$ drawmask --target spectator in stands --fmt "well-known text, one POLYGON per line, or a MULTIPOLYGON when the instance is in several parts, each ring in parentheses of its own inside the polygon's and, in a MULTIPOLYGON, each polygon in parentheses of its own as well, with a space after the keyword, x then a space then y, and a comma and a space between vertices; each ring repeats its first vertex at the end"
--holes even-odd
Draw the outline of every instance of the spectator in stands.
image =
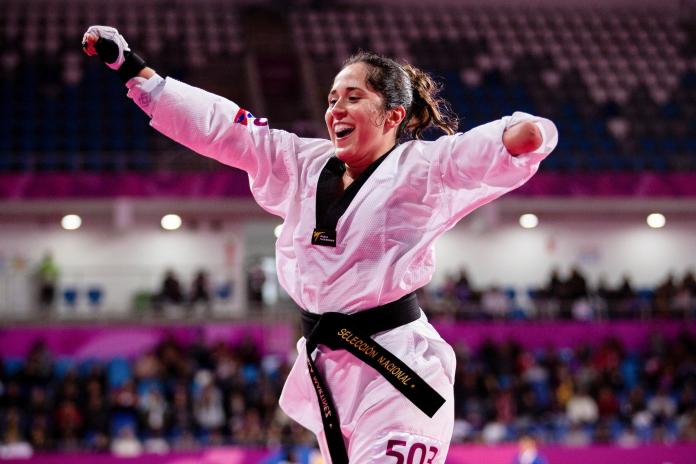
POLYGON ((194 423, 192 404, 187 385, 182 382, 177 382, 174 388, 172 402, 171 425, 169 431, 174 438, 174 447, 178 449, 185 449, 193 447, 195 443, 194 437, 195 421, 194 423))
POLYGON ((569 420, 572 424, 587 425, 593 425, 597 422, 599 415, 597 403, 594 398, 591 397, 586 387, 582 385, 579 385, 576 392, 572 395, 567 404, 566 409, 566 414, 569 420))
POLYGON ((152 124, 173 139, 249 173, 254 197, 259 203, 285 220, 277 245, 279 281, 302 308, 307 345, 299 344, 301 354, 287 381, 279 402, 289 415, 318 433, 324 454, 335 464, 348 463, 345 441, 350 439, 351 461, 367 461, 384 430, 406 437, 427 432, 446 456, 454 420, 453 387, 454 353, 422 316, 413 292, 431 279, 433 271, 433 241, 472 210, 522 185, 536 172, 542 159, 555 148, 558 133, 550 121, 520 113, 456 135, 457 125, 431 77, 419 69, 367 52, 351 58, 337 75, 328 96, 326 122, 331 140, 303 139, 286 132, 270 130, 267 121, 255 117, 232 102, 168 78, 164 80, 129 50, 124 38, 113 28, 93 25, 83 37, 86 54, 99 55, 128 83, 129 95, 152 119, 152 124), (378 397, 354 386, 374 375, 395 375, 374 364, 371 368, 345 352, 354 348, 339 337, 314 362, 314 347, 327 344, 320 337, 338 337, 337 332, 318 322, 377 307, 394 302, 386 314, 351 329, 367 331, 359 337, 372 343, 387 357, 409 337, 393 337, 385 349, 369 338, 375 327, 419 335, 424 348, 407 360, 391 359, 393 364, 422 386, 416 396, 404 383, 378 397), (361 208, 348 208, 350 202, 377 167, 392 173, 390 181, 374 185, 361 208), (449 134, 430 144, 400 140, 419 137, 430 126, 449 134), (340 427, 334 401, 346 409, 341 415, 342 424, 356 424, 354 429, 340 427), (307 399, 306 386, 314 386, 318 401, 307 399), (337 220, 343 216, 345 226, 337 231, 337 220), (333 412, 322 417, 320 405, 333 412), (364 406, 375 415, 359 413, 364 406), (306 234, 308 240, 297 240, 298 234, 306 234), (377 401, 384 410, 371 408, 377 401), (343 312, 325 318, 326 312, 343 312), (439 368, 425 367, 437 361, 439 368), (407 319, 392 319, 397 313, 407 319))
POLYGON ((45 253, 36 270, 36 279, 38 291, 37 297, 40 310, 47 311, 53 309, 55 302, 57 284, 59 276, 59 269, 53 258, 51 252, 45 253))
POLYGON ((571 375, 567 366, 561 364, 556 371, 556 386, 554 394, 555 404, 564 413, 566 412, 568 403, 573 396, 575 389, 575 384, 572 375, 571 375))
POLYGON ((18 407, 10 407, 5 412, 4 417, 0 417, 0 455, 4 458, 29 458, 33 452, 31 445, 25 436, 24 431, 24 423, 26 419, 18 407))
MULTIPOLYGON (((561 315, 567 318, 572 314, 572 310, 574 305, 582 302, 588 298, 588 291, 586 279, 578 267, 573 267, 569 278, 562 284, 560 293, 561 315)), ((586 311, 582 313, 586 316, 586 311)))
POLYGON ((206 371, 200 371, 196 376, 200 391, 194 399, 193 413, 196 420, 197 424, 205 436, 212 442, 219 442, 221 437, 222 429, 225 422, 225 417, 222 394, 219 389, 215 384, 211 373, 206 371))
POLYGON ((696 283, 693 272, 687 272, 682 279, 680 283, 676 286, 673 299, 673 308, 676 314, 686 318, 690 318, 694 316, 696 308, 696 283))
POLYGON ((661 282, 655 290, 654 298, 655 304, 655 309, 657 317, 670 318, 673 316, 673 299, 676 292, 676 286, 674 282, 674 277, 673 273, 669 273, 665 280, 661 282))
POLYGON ((667 381, 663 381, 659 387, 655 395, 648 401, 647 406, 648 411, 652 414, 654 420, 661 424, 670 423, 676 417, 677 411, 677 406, 676 402, 672 396, 669 383, 667 381))
POLYGON ((58 433, 60 448, 63 451, 75 451, 79 450, 81 446, 80 439, 84 419, 75 401, 70 399, 66 399, 57 405, 55 416, 55 428, 58 433))
POLYGON ((611 387, 607 385, 602 385, 599 390, 597 401, 598 414, 601 419, 613 419, 617 417, 619 412, 619 401, 611 387))
POLYGON ((30 385, 44 386, 50 381, 53 374, 54 362, 52 354, 47 350, 46 343, 42 340, 38 340, 32 345, 22 372, 23 381, 30 385))
POLYGON ((192 283, 190 294, 189 302, 191 309, 195 311, 197 307, 202 307, 208 315, 212 308, 211 303, 209 283, 208 273, 203 270, 199 270, 196 274, 192 283))
POLYGON ((127 418, 129 422, 135 422, 135 418, 137 417, 137 410, 138 398, 136 390, 136 385, 133 379, 128 379, 120 386, 114 386, 111 392, 111 409, 113 413, 117 413, 121 416, 127 418))
POLYGON ((195 365, 192 367, 196 370, 214 370, 214 364, 211 351, 206 342, 206 334, 203 327, 198 327, 196 334, 196 340, 187 348, 188 356, 194 360, 195 365))
POLYGON ((616 300, 616 316, 620 318, 636 318, 640 309, 638 305, 637 295, 634 289, 629 276, 625 275, 615 294, 616 300))
POLYGON ((484 291, 481 296, 481 308, 484 316, 489 319, 500 320, 505 320, 511 311, 512 306, 507 294, 498 286, 492 286, 484 291))
POLYGON ((235 435, 236 442, 242 445, 253 446, 260 446, 265 444, 266 436, 259 411, 254 406, 246 409, 240 426, 235 435))
POLYGON ((691 411, 696 410, 696 388, 693 387, 696 382, 696 380, 690 379, 692 380, 687 381, 678 396, 677 413, 680 419, 689 414, 691 411))
POLYGON ((581 298, 574 301, 571 306, 571 312, 573 320, 584 321, 589 321, 595 319, 596 315, 596 309, 590 301, 586 298, 581 298))
POLYGON ((468 275, 466 271, 462 269, 459 273, 459 275, 454 283, 453 290, 454 300, 456 303, 456 311, 459 319, 464 318, 469 319, 477 316, 473 314, 481 298, 480 292, 477 291, 470 283, 468 275))
POLYGON ((596 286, 594 292, 596 299, 596 305, 598 309, 598 319, 613 318, 613 314, 616 310, 616 300, 617 298, 615 290, 608 284, 606 276, 603 274, 600 275, 596 286))
POLYGON ((640 444, 640 438, 631 424, 624 427, 621 427, 620 431, 616 437, 614 442, 617 445, 624 448, 634 448, 640 444))
POLYGON ((685 442, 696 443, 696 410, 692 410, 689 414, 687 414, 680 420, 679 425, 679 438, 685 442))
POLYGON ((238 442, 237 436, 242 433, 244 414, 247 407, 247 403, 242 391, 236 389, 231 391, 230 390, 227 400, 227 416, 228 414, 227 427, 233 442, 238 442))
POLYGON ((253 309, 259 309, 263 304, 263 288, 266 281, 265 272, 259 261, 250 267, 247 274, 247 281, 248 299, 253 309))
POLYGON ((134 427, 131 425, 123 425, 118 429, 114 438, 111 444, 111 451, 115 456, 122 457, 138 457, 143 451, 143 447, 136 435, 134 427))
POLYGON ((636 417, 640 414, 647 411, 645 392, 644 388, 638 385, 632 388, 628 393, 627 399, 623 401, 620 407, 620 416, 624 424, 633 424, 636 417))
POLYGON ((184 302, 184 294, 179 280, 176 274, 172 269, 168 269, 165 273, 164 279, 162 283, 160 291, 157 297, 158 305, 170 305, 181 306, 184 302))
POLYGON ((144 426, 146 436, 151 437, 159 437, 165 428, 169 419, 169 407, 157 384, 151 384, 140 397, 138 407, 141 417, 141 422, 144 426))
POLYGON ((30 395, 28 407, 28 412, 31 417, 42 415, 49 415, 52 411, 52 406, 47 395, 46 390, 47 386, 43 385, 33 385, 30 389, 30 395))
POLYGON ((165 377, 177 380, 189 378, 192 374, 190 360, 185 356, 184 351, 178 342, 172 335, 168 335, 156 348, 155 352, 162 370, 163 370, 165 377))
POLYGON ((693 270, 688 270, 685 274, 682 280, 681 287, 688 289, 691 294, 696 296, 696 276, 693 270))
POLYGON ((581 447, 590 445, 592 442, 592 437, 590 433, 578 423, 571 423, 570 428, 567 432, 563 434, 562 438, 562 442, 564 445, 581 447))
POLYGON ((557 319, 560 309, 560 305, 564 290, 564 284, 558 268, 553 268, 549 277, 548 283, 537 292, 536 300, 537 312, 542 319, 557 319))
POLYGON ((50 422, 49 414, 38 414, 36 415, 32 415, 29 426, 29 442, 33 450, 39 452, 47 452, 54 448, 54 445, 49 424, 50 422))
POLYGON ((517 441, 519 449, 512 464, 547 464, 548 461, 541 455, 533 438, 526 436, 517 441))
POLYGON ((84 436, 87 447, 96 451, 104 451, 108 450, 109 443, 110 425, 110 407, 106 400, 106 393, 101 383, 95 378, 88 380, 86 385, 87 398, 82 411, 82 415, 84 418, 84 436))
POLYGON ((23 422, 26 420, 23 416, 22 411, 16 406, 8 407, 2 419, 2 427, 0 427, 2 434, 0 437, 1 443, 6 445, 20 443, 25 443, 26 441, 23 430, 24 428, 23 422))

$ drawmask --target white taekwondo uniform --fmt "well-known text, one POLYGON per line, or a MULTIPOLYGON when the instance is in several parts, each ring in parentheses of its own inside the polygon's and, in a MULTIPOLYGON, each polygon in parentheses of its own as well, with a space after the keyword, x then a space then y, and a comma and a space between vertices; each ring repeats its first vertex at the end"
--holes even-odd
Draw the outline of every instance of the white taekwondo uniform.
MULTIPOLYGON (((556 128, 550 121, 519 112, 468 131, 430 141, 408 141, 397 146, 366 181, 336 225, 337 247, 311 245, 310 238, 315 226, 316 191, 320 173, 335 151, 330 140, 302 138, 284 131, 271 129, 265 119, 258 119, 229 100, 175 80, 156 75, 147 80, 136 76, 127 83, 129 96, 151 117, 151 127, 197 152, 248 172, 252 194, 260 206, 283 219, 283 228, 275 246, 278 281, 299 306, 313 313, 334 312, 352 313, 392 302, 430 282, 434 271, 434 241, 468 213, 525 183, 537 170, 542 159, 555 148, 558 138, 556 128), (502 143, 503 131, 515 123, 533 120, 542 131, 543 143, 536 152, 511 157, 502 143)), ((390 462, 400 454, 425 455, 424 463, 444 463, 453 427, 453 384, 456 356, 423 315, 418 321, 376 335, 372 338, 407 364, 446 399, 445 405, 430 419, 375 371, 344 350, 329 350, 321 345, 315 361, 327 382, 336 406, 351 463, 390 462)), ((307 372, 304 337, 297 344, 299 354, 284 387, 279 404, 289 416, 317 434, 325 458, 329 462, 316 395, 307 372)))

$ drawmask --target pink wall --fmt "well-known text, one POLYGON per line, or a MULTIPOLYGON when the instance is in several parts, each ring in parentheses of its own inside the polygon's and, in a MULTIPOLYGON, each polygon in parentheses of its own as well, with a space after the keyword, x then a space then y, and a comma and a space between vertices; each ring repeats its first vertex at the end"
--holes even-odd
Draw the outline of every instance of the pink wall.
MULTIPOLYGON (((49 198, 104 198, 125 196, 139 198, 169 197, 204 198, 251 197, 246 174, 236 169, 222 169, 214 172, 196 173, 172 173, 160 172, 144 174, 130 173, 112 174, 83 173, 13 174, 0 174, 0 199, 13 200, 49 198)), ((611 172, 585 173, 563 173, 541 172, 513 194, 525 196, 559 196, 563 197, 596 196, 661 197, 685 198, 696 196, 696 173, 611 172)))
MULTIPOLYGON (((628 449, 624 449, 612 446, 596 446, 580 448, 555 446, 541 448, 541 453, 546 459, 548 464, 622 464, 626 463, 635 464, 696 464, 696 444, 683 444, 671 446, 651 445, 628 449)), ((480 446, 462 446, 454 446, 448 455, 447 464, 513 464, 517 450, 515 445, 494 447, 480 446)))

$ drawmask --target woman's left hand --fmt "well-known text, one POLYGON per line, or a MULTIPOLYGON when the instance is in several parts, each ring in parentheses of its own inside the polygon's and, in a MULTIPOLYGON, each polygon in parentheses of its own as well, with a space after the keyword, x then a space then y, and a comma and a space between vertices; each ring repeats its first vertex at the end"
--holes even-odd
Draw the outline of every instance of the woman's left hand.
POLYGON ((503 134, 503 143, 510 154, 514 156, 535 151, 540 147, 543 141, 541 132, 534 122, 526 121, 507 128, 503 134))

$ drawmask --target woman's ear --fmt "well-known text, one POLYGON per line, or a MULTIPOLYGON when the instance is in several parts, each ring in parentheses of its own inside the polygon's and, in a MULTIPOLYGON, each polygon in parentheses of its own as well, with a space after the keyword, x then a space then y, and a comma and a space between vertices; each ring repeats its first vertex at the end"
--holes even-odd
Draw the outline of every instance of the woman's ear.
POLYGON ((387 116, 385 120, 385 129, 389 130, 394 127, 398 127, 402 122, 406 115, 406 109, 402 106, 398 106, 398 107, 391 109, 387 111, 387 116))

